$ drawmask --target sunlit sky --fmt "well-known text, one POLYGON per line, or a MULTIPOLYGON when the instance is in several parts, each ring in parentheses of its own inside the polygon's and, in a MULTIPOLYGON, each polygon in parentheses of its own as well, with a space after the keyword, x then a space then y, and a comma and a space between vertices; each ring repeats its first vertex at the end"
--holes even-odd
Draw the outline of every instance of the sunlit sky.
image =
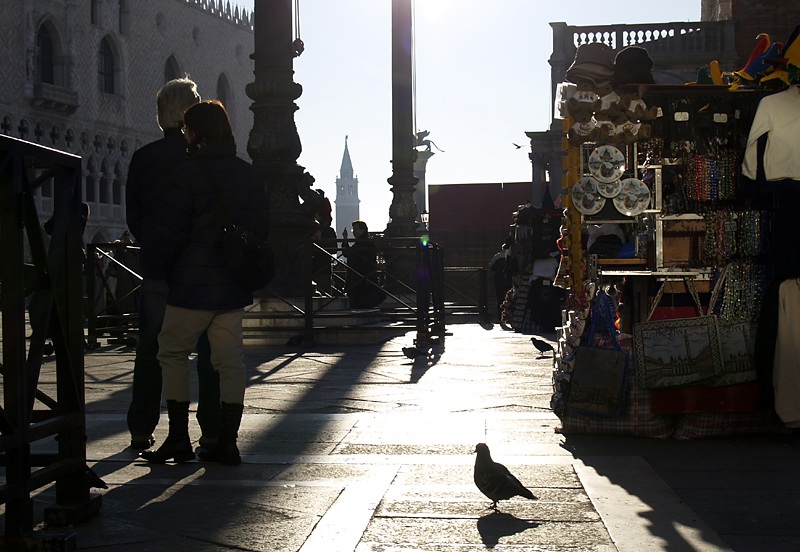
MULTIPOLYGON (((430 131, 429 138, 445 152, 436 152, 427 165, 427 184, 531 181, 527 131, 547 130, 550 120, 550 68, 548 60, 552 50, 551 22, 583 25, 699 21, 702 0, 675 0, 655 2, 620 0, 611 3, 586 0, 415 0, 416 128, 430 131)), ((294 61, 295 81, 303 86, 295 118, 304 151, 298 161, 316 180, 314 187, 323 189, 333 202, 346 136, 354 169, 359 181, 360 215, 374 230, 382 230, 386 226, 392 195, 387 180, 391 175, 391 0, 299 0, 300 32, 306 51, 294 61)), ((252 10, 254 0, 235 0, 231 2, 252 10)))

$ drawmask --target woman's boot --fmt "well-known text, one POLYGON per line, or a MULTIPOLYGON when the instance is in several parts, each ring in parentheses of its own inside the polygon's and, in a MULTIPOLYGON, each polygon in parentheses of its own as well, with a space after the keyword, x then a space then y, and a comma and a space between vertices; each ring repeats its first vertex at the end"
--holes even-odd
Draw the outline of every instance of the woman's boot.
POLYGON ((189 402, 180 402, 172 400, 167 400, 167 406, 169 421, 169 432, 165 441, 158 449, 140 452, 140 457, 152 463, 164 464, 171 459, 178 463, 187 462, 195 458, 188 432, 189 402))
POLYGON ((200 460, 218 462, 228 465, 238 465, 242 462, 239 450, 237 446, 238 431, 240 426, 243 410, 243 404, 228 403, 222 402, 220 435, 216 444, 207 450, 200 451, 198 455, 200 460))

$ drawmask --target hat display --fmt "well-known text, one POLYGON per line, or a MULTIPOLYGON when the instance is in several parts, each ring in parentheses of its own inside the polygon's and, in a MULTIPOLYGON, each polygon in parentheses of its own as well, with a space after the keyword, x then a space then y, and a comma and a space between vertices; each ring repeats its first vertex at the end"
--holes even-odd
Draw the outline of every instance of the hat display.
POLYGON ((800 40, 797 39, 800 35, 800 25, 797 25, 782 49, 779 57, 775 58, 767 58, 767 62, 773 64, 774 70, 768 75, 761 79, 761 83, 767 81, 774 79, 779 79, 790 85, 800 82, 800 40))
POLYGON ((576 84, 587 83, 598 86, 611 81, 614 71, 614 56, 613 51, 607 44, 596 42, 580 44, 576 51, 574 61, 566 71, 565 79, 576 84))
POLYGON ((632 45, 624 48, 618 52, 614 60, 614 66, 612 84, 614 88, 627 84, 654 84, 654 79, 652 74, 653 62, 645 48, 638 46, 632 45))

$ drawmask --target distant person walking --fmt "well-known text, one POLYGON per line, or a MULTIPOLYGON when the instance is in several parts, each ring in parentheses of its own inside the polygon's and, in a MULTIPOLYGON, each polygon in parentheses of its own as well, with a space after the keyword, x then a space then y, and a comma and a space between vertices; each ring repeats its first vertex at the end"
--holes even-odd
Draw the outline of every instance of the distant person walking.
MULTIPOLYGON (((134 152, 130 162, 126 192, 126 215, 128 228, 140 246, 140 273, 142 277, 139 304, 139 330, 133 374, 132 398, 127 415, 127 423, 131 436, 130 447, 134 449, 147 449, 155 443, 153 432, 158 423, 161 410, 162 373, 158 358, 158 335, 161 329, 167 300, 168 284, 157 270, 157 260, 152 229, 158 224, 157 213, 171 185, 170 178, 172 171, 186 159, 186 143, 181 131, 185 111, 200 100, 195 83, 188 79, 175 79, 165 84, 156 95, 157 121, 164 134, 163 138, 142 147, 134 152)), ((197 418, 202 432, 200 446, 209 446, 216 441, 219 430, 219 377, 211 366, 208 339, 204 332, 197 343, 197 365, 199 388, 197 418)))
POLYGON ((347 228, 343 228, 342 235, 343 239, 342 248, 342 254, 346 257, 348 268, 345 281, 345 291, 349 299, 349 305, 351 309, 360 309, 373 308, 385 299, 385 293, 373 284, 377 284, 377 248, 369 233, 367 225, 363 220, 352 221, 353 244, 349 244, 347 228))
POLYGON ((242 323, 245 307, 253 302, 253 294, 236 281, 226 264, 223 245, 224 227, 219 212, 222 204, 236 223, 253 232, 260 240, 266 240, 269 223, 269 214, 267 194, 262 178, 252 165, 236 156, 236 145, 227 112, 219 101, 203 101, 189 108, 184 115, 184 132, 190 158, 173 173, 153 232, 158 274, 169 283, 166 311, 158 342, 169 421, 168 437, 158 449, 142 452, 141 456, 152 463, 184 462, 194 458, 188 427, 188 415, 190 400, 189 357, 200 334, 207 332, 211 348, 211 361, 220 378, 221 422, 219 438, 215 445, 199 453, 200 459, 234 465, 242 463, 237 441, 243 410, 246 380, 243 353, 242 323))

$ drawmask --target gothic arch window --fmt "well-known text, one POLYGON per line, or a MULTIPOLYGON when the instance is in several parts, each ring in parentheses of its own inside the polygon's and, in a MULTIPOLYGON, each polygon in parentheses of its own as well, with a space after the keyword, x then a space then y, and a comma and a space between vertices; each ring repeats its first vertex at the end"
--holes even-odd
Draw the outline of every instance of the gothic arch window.
POLYGON ((37 82, 55 84, 55 57, 53 40, 48 26, 43 24, 39 27, 36 38, 36 72, 35 77, 37 82))
POLYGON ((87 163, 87 168, 85 177, 84 200, 86 202, 95 202, 95 186, 96 168, 94 160, 90 158, 87 163))
POLYGON ((40 120, 34 124, 34 138, 37 143, 44 143, 46 136, 46 132, 44 124, 40 120))
POLYGON ((110 38, 106 36, 101 41, 98 53, 98 82, 99 90, 111 94, 116 93, 116 77, 115 73, 116 69, 116 61, 110 38))
POLYGON ((165 83, 175 79, 179 78, 180 70, 178 63, 173 54, 167 60, 165 64, 164 71, 164 81, 165 83))
POLYGON ((30 130, 30 126, 27 120, 21 119, 18 126, 18 135, 20 139, 26 140, 28 139, 30 130))
POLYGON ((233 119, 232 106, 232 92, 230 84, 224 73, 219 75, 216 88, 216 97, 225 107, 231 119, 233 119))
POLYGON ((5 115, 2 120, 0 124, 0 133, 9 136, 13 136, 13 122, 10 116, 5 115))
POLYGON ((69 151, 74 151, 76 144, 76 138, 74 130, 71 128, 67 128, 64 135, 64 142, 66 146, 69 151))
POLYGON ((110 203, 109 193, 111 172, 107 160, 103 160, 102 165, 99 183, 99 193, 98 202, 102 204, 106 204, 110 203))
POLYGON ((113 205, 122 205, 122 169, 121 164, 117 162, 114 168, 114 179, 112 185, 112 201, 113 205))
POLYGON ((59 145, 61 137, 61 131, 57 125, 52 125, 50 129, 49 135, 50 145, 56 147, 59 145))
POLYGON ((127 34, 128 21, 128 17, 127 0, 119 0, 118 5, 118 30, 121 35, 127 34))

